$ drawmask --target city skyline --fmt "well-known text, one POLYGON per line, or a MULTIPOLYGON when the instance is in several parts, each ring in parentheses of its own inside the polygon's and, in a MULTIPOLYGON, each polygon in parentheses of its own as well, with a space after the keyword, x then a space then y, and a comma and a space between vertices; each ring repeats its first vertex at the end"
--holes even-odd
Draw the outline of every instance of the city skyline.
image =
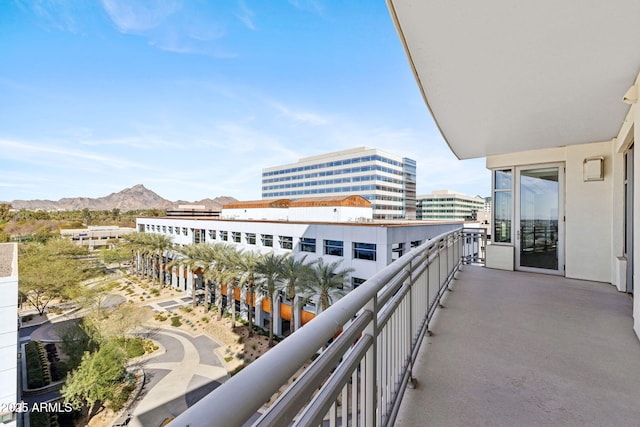
POLYGON ((150 1, 136 4, 106 0, 92 4, 76 1, 64 3, 11 1, 0 4, 0 81, 0 167, 0 200, 57 199, 64 197, 101 197, 141 183, 168 200, 197 200, 208 197, 229 196, 242 200, 260 199, 262 168, 297 162, 300 158, 365 146, 417 160, 417 193, 447 188, 471 195, 490 195, 490 176, 482 159, 458 161, 447 146, 426 109, 385 3, 294 1, 265 4, 240 1, 222 4, 150 1))

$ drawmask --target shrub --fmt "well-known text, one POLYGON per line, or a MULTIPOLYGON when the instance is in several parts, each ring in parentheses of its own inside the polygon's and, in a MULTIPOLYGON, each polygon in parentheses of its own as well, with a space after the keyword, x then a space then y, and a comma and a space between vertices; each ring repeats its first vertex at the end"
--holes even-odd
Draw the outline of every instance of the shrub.
POLYGON ((167 320, 167 317, 161 313, 159 313, 154 316, 155 321, 156 320, 159 321, 163 321, 167 320))
MULTIPOLYGON (((25 348, 25 353, 27 369, 27 384, 28 388, 37 388, 45 386, 47 384, 42 370, 47 368, 42 366, 41 357, 38 344, 37 342, 29 342, 25 348)), ((46 364, 46 357, 45 359, 44 358, 46 364)))
POLYGON ((109 407, 114 411, 119 411, 124 405, 128 400, 131 393, 135 388, 136 384, 135 381, 129 381, 122 386, 119 392, 115 393, 114 397, 109 401, 109 407))
POLYGON ((171 325, 175 327, 177 327, 181 326, 180 316, 175 316, 171 318, 171 325))

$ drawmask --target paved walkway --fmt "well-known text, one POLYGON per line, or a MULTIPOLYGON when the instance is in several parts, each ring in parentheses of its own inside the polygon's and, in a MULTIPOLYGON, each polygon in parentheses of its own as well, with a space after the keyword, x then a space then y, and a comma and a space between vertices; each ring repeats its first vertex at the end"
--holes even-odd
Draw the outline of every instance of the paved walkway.
POLYGON ((159 425, 168 418, 175 417, 227 380, 228 375, 223 363, 214 352, 219 345, 213 340, 205 335, 195 337, 181 331, 160 329, 155 331, 150 337, 161 344, 165 348, 166 352, 144 362, 143 367, 147 379, 142 396, 133 411, 133 418, 130 423, 131 426, 148 426, 159 425))
POLYGON ((611 285, 538 274, 500 271, 477 267, 465 266, 432 326, 434 336, 426 339, 414 370, 418 385, 416 389, 406 389, 396 426, 640 426, 640 342, 632 330, 632 300, 629 295, 617 292, 611 285))

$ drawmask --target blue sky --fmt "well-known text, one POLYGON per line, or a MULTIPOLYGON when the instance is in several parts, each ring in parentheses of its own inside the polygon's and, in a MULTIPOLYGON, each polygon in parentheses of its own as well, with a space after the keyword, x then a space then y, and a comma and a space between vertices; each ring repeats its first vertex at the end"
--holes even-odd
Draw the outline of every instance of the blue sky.
POLYGON ((490 177, 482 159, 458 161, 442 139, 423 101, 384 1, 351 1, 293 0, 286 1, 112 0, 26 1, 1 0, 0 8, 0 200, 75 197, 100 197, 140 183, 169 200, 194 200, 225 195, 243 200, 260 199, 262 168, 296 162, 299 158, 366 145, 417 160, 418 167, 418 194, 446 188, 472 194, 489 195, 490 177))

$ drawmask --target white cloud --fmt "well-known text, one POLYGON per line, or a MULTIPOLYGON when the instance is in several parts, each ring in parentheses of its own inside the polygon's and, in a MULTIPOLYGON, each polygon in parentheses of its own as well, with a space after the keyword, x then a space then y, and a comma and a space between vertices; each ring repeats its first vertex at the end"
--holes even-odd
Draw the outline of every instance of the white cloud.
POLYGON ((296 8, 302 10, 320 15, 324 12, 325 8, 321 1, 315 0, 289 0, 289 3, 296 8))
POLYGON ((238 5, 240 9, 240 13, 236 15, 241 22, 249 29, 255 31, 256 27, 253 21, 255 16, 254 12, 248 8, 243 0, 239 0, 238 5))
POLYGON ((75 1, 66 1, 64 2, 52 0, 40 0, 38 1, 18 1, 17 4, 24 9, 32 11, 41 21, 47 29, 77 33, 81 31, 80 23, 75 19, 74 15, 70 10, 76 8, 81 4, 75 1))
POLYGON ((269 103, 280 112, 283 116, 296 122, 300 122, 315 125, 323 125, 328 124, 330 120, 326 117, 313 113, 305 111, 295 111, 284 106, 283 104, 275 102, 269 103))
POLYGON ((64 170, 70 163, 76 166, 89 168, 94 167, 98 164, 118 169, 133 168, 149 169, 146 165, 133 161, 122 158, 100 154, 95 152, 61 148, 54 145, 39 145, 0 139, 0 146, 2 153, 1 157, 18 159, 23 163, 45 164, 49 167, 57 167, 64 170))
POLYGON ((123 33, 134 33, 143 32, 154 28, 158 26, 179 9, 181 5, 179 1, 165 0, 127 1, 115 0, 102 0, 103 7, 116 27, 123 33))

